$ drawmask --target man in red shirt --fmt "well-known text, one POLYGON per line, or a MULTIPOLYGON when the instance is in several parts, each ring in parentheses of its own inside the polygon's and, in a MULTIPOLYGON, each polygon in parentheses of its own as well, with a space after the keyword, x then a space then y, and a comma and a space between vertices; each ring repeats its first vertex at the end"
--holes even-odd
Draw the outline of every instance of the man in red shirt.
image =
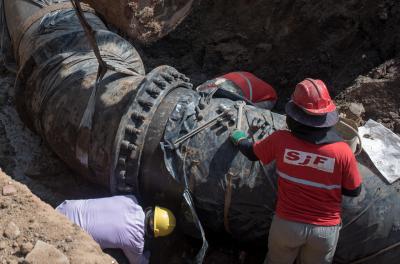
POLYGON ((265 165, 275 160, 278 176, 278 196, 275 215, 270 228, 266 264, 293 264, 296 259, 301 263, 312 264, 332 263, 341 226, 341 207, 342 195, 353 196, 358 196, 361 190, 361 179, 358 169, 356 160, 350 148, 337 133, 334 127, 339 118, 334 104, 325 85, 321 80, 306 79, 297 85, 290 101, 286 104, 287 124, 290 131, 283 130, 277 131, 266 138, 253 144, 248 140, 245 133, 237 130, 232 133, 231 139, 243 154, 252 160, 259 160, 265 165))
POLYGON ((247 72, 241 71, 236 72, 232 72, 208 81, 196 88, 196 90, 200 92, 215 88, 226 91, 229 93, 236 94, 244 98, 253 103, 258 107, 266 109, 271 109, 274 107, 277 100, 277 95, 274 89, 271 85, 255 76, 254 74, 247 72))

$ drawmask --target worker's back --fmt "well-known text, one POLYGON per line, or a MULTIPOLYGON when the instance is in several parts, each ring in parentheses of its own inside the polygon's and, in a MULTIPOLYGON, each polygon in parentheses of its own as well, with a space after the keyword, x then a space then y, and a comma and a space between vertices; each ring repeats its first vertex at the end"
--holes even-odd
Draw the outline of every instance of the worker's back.
POLYGON ((340 218, 342 194, 342 187, 349 189, 354 189, 360 184, 357 177, 352 177, 352 175, 358 175, 357 166, 354 155, 348 145, 343 142, 336 142, 324 144, 316 144, 306 141, 295 136, 290 131, 277 131, 265 140, 255 144, 254 151, 263 163, 268 163, 273 160, 276 160, 277 173, 280 176, 278 182, 278 194, 277 213, 279 216, 289 220, 319 225, 336 225, 340 223, 340 218))
POLYGON ((132 264, 147 262, 147 257, 143 256, 145 233, 145 216, 144 212, 134 196, 130 195, 124 196, 116 196, 104 198, 83 200, 68 200, 59 205, 56 209, 82 228, 90 234, 97 243, 103 248, 121 248, 132 264))

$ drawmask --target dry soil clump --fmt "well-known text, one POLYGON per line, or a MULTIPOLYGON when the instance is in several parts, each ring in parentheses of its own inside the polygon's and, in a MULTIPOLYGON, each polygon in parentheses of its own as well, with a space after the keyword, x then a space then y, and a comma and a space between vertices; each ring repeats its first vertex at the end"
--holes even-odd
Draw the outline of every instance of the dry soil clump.
POLYGON ((24 185, 12 180, 0 170, 0 264, 7 264, 83 264, 81 263, 111 264, 117 262, 108 255, 104 254, 96 242, 76 225, 72 224, 69 220, 57 212, 51 207, 43 202, 37 197, 24 185))

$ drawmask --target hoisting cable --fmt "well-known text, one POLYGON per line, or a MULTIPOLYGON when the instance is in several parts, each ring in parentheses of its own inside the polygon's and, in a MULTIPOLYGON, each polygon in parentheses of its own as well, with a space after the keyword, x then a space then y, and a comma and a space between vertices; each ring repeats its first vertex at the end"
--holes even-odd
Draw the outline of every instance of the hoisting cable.
POLYGON ((70 0, 73 7, 75 11, 80 23, 85 32, 85 34, 99 64, 97 74, 96 80, 88 101, 87 106, 85 110, 79 125, 78 129, 78 133, 76 147, 76 156, 80 161, 84 165, 88 168, 88 154, 90 146, 90 136, 95 109, 95 106, 97 94, 100 84, 108 70, 110 70, 124 74, 129 75, 136 75, 136 73, 128 69, 125 69, 121 67, 117 68, 107 63, 103 59, 100 52, 96 39, 96 33, 87 21, 85 17, 79 0, 70 0))
POLYGON ((92 123, 95 109, 95 105, 97 92, 99 85, 106 73, 109 67, 106 62, 102 59, 96 40, 95 36, 95 32, 86 20, 83 14, 83 12, 80 4, 80 0, 70 0, 72 5, 74 8, 79 21, 83 28, 86 36, 91 47, 97 59, 99 65, 98 68, 96 80, 88 101, 88 103, 81 120, 78 129, 78 133, 76 147, 76 156, 82 164, 88 168, 88 154, 90 143, 90 132, 92 128, 92 123))

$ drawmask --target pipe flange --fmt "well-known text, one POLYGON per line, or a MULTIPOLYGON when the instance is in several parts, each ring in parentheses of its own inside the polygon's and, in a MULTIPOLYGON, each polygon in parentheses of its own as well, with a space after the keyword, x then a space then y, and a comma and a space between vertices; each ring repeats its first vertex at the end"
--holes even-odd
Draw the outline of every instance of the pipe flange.
POLYGON ((138 177, 142 151, 148 128, 155 112, 166 95, 173 90, 177 88, 186 88, 191 89, 192 85, 189 78, 182 74, 172 67, 168 66, 161 66, 154 69, 148 74, 138 87, 138 91, 127 112, 123 119, 123 131, 120 132, 121 138, 117 151, 117 162, 114 173, 114 181, 117 185, 111 187, 118 193, 133 193, 140 196, 138 177))

